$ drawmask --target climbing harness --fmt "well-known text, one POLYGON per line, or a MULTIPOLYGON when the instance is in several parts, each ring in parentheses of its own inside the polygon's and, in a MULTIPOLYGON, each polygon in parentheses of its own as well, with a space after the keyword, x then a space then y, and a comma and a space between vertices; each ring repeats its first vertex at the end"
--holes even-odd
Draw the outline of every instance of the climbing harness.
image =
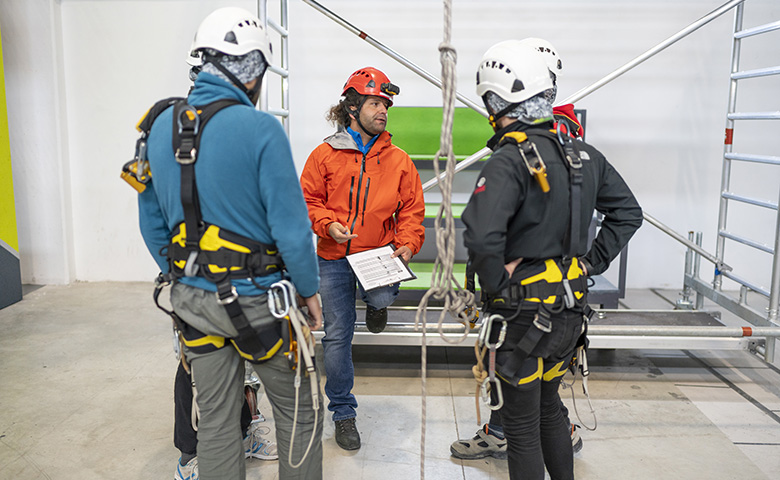
POLYGON ((225 338, 206 335, 187 325, 174 313, 160 306, 158 298, 162 288, 184 277, 203 277, 216 285, 218 303, 224 307, 238 333, 237 337, 229 339, 242 357, 254 363, 262 362, 275 354, 285 342, 281 323, 274 324, 257 331, 250 325, 238 301, 238 295, 231 281, 236 278, 249 279, 259 288, 253 278, 278 272, 284 269, 280 254, 275 246, 263 244, 202 220, 195 173, 195 165, 200 145, 201 133, 211 118, 220 110, 241 103, 236 100, 221 100, 196 108, 178 96, 156 102, 136 127, 142 132, 136 146, 136 156, 123 170, 123 178, 128 178, 145 187, 151 177, 148 173, 149 163, 146 157, 146 142, 151 128, 157 116, 168 107, 173 107, 172 146, 175 158, 181 169, 180 192, 184 218, 172 234, 171 243, 160 252, 168 258, 171 272, 159 276, 156 282, 154 298, 157 306, 171 316, 181 332, 184 343, 193 349, 222 348, 227 343, 225 338), (127 171, 135 171, 131 176, 127 171))
POLYGON ((288 454, 288 462, 291 468, 297 468, 301 466, 310 452, 316 434, 320 403, 319 398, 319 388, 314 361, 314 338, 309 329, 308 317, 297 307, 295 286, 288 280, 282 280, 271 285, 268 290, 268 303, 269 309, 274 317, 290 323, 295 333, 296 340, 290 341, 290 348, 286 356, 296 373, 294 382, 295 396, 293 424, 288 454), (305 368, 310 384, 312 408, 315 412, 314 425, 308 445, 299 462, 294 465, 292 459, 299 408, 299 393, 301 382, 301 373, 305 368))
MULTIPOLYGON (((526 266, 529 271, 525 278, 513 280, 507 288, 492 297, 483 294, 483 306, 488 312, 494 309, 515 310, 515 314, 508 319, 496 314, 490 315, 483 324, 476 349, 477 361, 474 371, 485 404, 493 410, 500 401, 499 395, 489 398, 487 384, 496 389, 496 395, 500 393, 500 382, 492 383, 495 376, 512 385, 520 385, 539 378, 551 380, 566 373, 562 362, 545 370, 542 359, 538 359, 537 369, 529 375, 521 370, 526 360, 545 334, 552 331, 552 316, 564 310, 581 312, 583 316, 583 325, 578 347, 578 358, 584 360, 587 328, 587 323, 593 312, 587 304, 587 279, 575 256, 580 235, 580 214, 582 178, 582 162, 580 152, 573 139, 567 134, 566 125, 560 122, 555 130, 530 129, 524 132, 509 132, 500 139, 499 146, 508 143, 516 145, 523 164, 545 194, 551 191, 546 172, 547 168, 534 142, 529 139, 528 135, 539 135, 552 139, 557 146, 569 173, 570 202, 568 227, 565 239, 566 254, 558 260, 550 259, 526 266), (499 318, 504 322, 511 321, 523 311, 533 313, 532 323, 521 339, 517 342, 506 360, 496 368, 493 352, 494 344, 490 343, 491 324, 499 318), (482 372, 485 351, 490 352, 487 372, 482 372)), ((501 338, 495 343, 504 343, 501 338)))

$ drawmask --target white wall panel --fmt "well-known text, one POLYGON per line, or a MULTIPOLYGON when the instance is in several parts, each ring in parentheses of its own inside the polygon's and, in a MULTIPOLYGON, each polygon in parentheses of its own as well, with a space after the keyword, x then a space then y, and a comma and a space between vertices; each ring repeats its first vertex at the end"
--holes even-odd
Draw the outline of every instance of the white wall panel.
MULTIPOLYGON (((76 280, 149 280, 157 271, 138 234, 134 192, 118 178, 120 166, 132 156, 137 118, 158 98, 185 93, 188 85, 184 56, 198 22, 217 6, 238 5, 256 11, 257 1, 104 0, 12 1, 0 3, 15 175, 20 239, 26 283, 56 278, 68 281, 64 266, 44 260, 48 249, 41 220, 60 215, 60 232, 72 227, 73 249, 58 248, 55 254, 70 257, 76 280), (51 105, 65 104, 65 139, 51 141, 51 105), (61 7, 61 46, 49 35, 31 35, 49 28, 40 18, 61 7), (38 175, 47 171, 53 157, 58 159, 62 182, 42 190, 38 175), (56 70, 63 72, 62 82, 48 80, 56 70), (38 48, 45 53, 40 59, 25 54, 38 48)), ((679 232, 702 230, 705 248, 714 252, 733 16, 730 12, 575 105, 588 110, 588 140, 602 150, 628 181, 646 211, 679 232)), ((481 55, 492 43, 509 38, 546 37, 561 51, 566 69, 560 81, 559 100, 594 82, 720 5, 719 1, 580 1, 574 2, 461 0, 454 2, 453 42, 458 52, 458 90, 476 102, 473 73, 481 55)), ((440 106, 440 90, 300 1, 290 0, 291 140, 296 163, 300 170, 309 152, 334 129, 323 120, 326 110, 335 103, 348 74, 368 64, 383 69, 402 90, 397 106, 440 106)), ((440 73, 438 46, 442 36, 442 8, 439 0, 331 0, 323 4, 437 77, 440 73)), ((630 243, 628 287, 678 287, 682 278, 684 248, 647 223, 630 243)), ((780 145, 774 124, 738 124, 735 141, 758 153, 778 155, 780 145)), ((743 41, 743 63, 748 69, 780 64, 780 33, 743 41)), ((766 80, 741 89, 739 100, 751 109, 778 110, 777 82, 766 80)), ((780 176, 776 169, 735 188, 776 203, 780 176)), ((780 19, 780 3, 770 0, 747 0, 745 27, 780 19)), ((773 234, 765 213, 740 213, 734 223, 759 237, 773 234)), ((769 256, 739 253, 751 275, 764 278, 769 256)), ((269 0, 269 10, 276 13, 278 2, 269 0)), ((606 275, 616 281, 616 267, 606 275)), ((705 261, 703 272, 712 271, 705 261)), ((274 90, 270 101, 279 100, 274 90)))

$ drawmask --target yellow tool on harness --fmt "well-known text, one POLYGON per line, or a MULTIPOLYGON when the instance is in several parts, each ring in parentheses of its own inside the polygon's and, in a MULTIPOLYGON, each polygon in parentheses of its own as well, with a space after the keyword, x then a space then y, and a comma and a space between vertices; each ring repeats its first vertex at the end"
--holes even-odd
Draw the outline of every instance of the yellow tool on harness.
POLYGON ((526 166, 530 173, 535 179, 544 193, 550 192, 550 186, 547 179, 546 166, 540 155, 536 146, 533 142, 528 141, 527 133, 521 132, 507 132, 503 138, 509 138, 515 141, 518 147, 521 156, 526 166))

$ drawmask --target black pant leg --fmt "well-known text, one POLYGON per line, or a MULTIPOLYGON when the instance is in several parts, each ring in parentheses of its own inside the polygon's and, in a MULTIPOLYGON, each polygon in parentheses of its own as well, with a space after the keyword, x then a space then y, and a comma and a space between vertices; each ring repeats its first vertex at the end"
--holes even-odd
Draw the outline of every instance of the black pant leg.
POLYGON ((193 396, 191 376, 186 371, 180 361, 175 379, 174 392, 174 444, 177 449, 184 454, 196 455, 197 451, 197 433, 192 426, 192 404, 193 396))

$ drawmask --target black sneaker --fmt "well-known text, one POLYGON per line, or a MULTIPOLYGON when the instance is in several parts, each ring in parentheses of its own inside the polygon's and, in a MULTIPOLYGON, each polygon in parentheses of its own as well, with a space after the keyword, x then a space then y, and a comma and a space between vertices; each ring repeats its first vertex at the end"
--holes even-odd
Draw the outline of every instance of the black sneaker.
POLYGON ((375 309, 367 305, 366 310, 365 322, 368 329, 371 333, 378 333, 383 332, 387 324, 387 308, 375 309))
POLYGON ((356 428, 356 420, 354 417, 342 420, 335 421, 335 436, 337 444, 344 450, 355 450, 359 449, 361 445, 360 436, 356 428))

